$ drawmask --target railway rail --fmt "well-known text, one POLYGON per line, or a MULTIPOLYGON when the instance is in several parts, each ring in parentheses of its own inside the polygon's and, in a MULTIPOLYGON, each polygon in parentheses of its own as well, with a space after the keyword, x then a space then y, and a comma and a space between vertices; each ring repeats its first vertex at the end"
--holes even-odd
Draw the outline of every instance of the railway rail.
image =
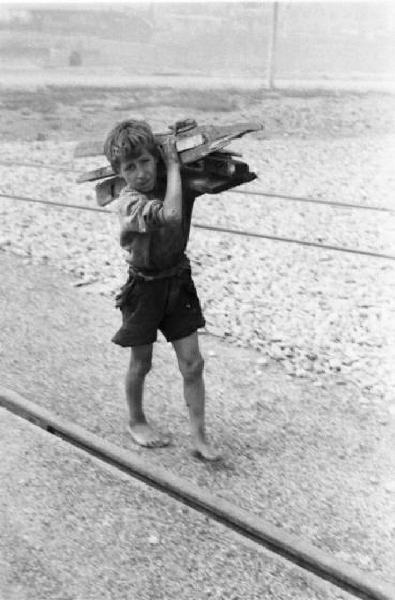
MULTIPOLYGON (((288 243, 334 251, 354 254, 395 261, 395 255, 332 245, 323 244, 316 242, 266 234, 252 231, 238 230, 202 223, 192 223, 193 227, 216 232, 265 239, 278 242, 288 243)), ((223 193, 232 193, 271 198, 273 199, 278 198, 283 200, 330 206, 336 208, 348 208, 360 210, 368 210, 391 213, 395 213, 395 209, 371 205, 360 205, 352 203, 334 202, 319 199, 268 192, 260 190, 236 190, 232 189, 223 193)), ((8 198, 14 200, 65 208, 90 211, 92 212, 113 213, 113 211, 99 207, 93 207, 53 201, 48 201, 41 199, 11 194, 0 193, 0 198, 8 198)), ((11 161, 2 160, 0 165, 16 167, 16 166, 46 169, 58 172, 61 171, 77 174, 81 172, 73 168, 68 168, 60 165, 56 166, 33 162, 19 162, 16 164, 11 161)))
MULTIPOLYGON (((258 189, 251 190, 239 189, 230 189, 223 193, 239 194, 277 199, 289 201, 298 202, 321 205, 331 206, 335 208, 348 208, 360 210, 369 210, 382 212, 395 213, 395 208, 385 206, 369 205, 362 205, 353 203, 335 202, 318 198, 314 198, 303 196, 298 196, 280 193, 268 192, 258 189)), ((6 166, 10 166, 14 168, 18 167, 38 168, 45 169, 57 172, 67 172, 80 175, 82 172, 72 168, 61 166, 55 166, 32 162, 20 162, 16 163, 11 161, 0 161, 0 165, 6 166)))
POLYGON ((16 393, 4 388, 0 388, 0 406, 23 418, 52 435, 62 438, 65 442, 110 465, 133 478, 139 480, 185 505, 204 514, 209 518, 222 524, 262 547, 343 590, 362 600, 395 600, 395 587, 390 583, 362 571, 356 567, 342 562, 305 541, 278 528, 220 498, 209 493, 163 469, 159 469, 135 455, 56 415, 16 393))
MULTIPOLYGON (((314 247, 326 250, 348 253, 395 261, 395 255, 376 252, 332 245, 321 244, 321 243, 285 237, 277 236, 250 231, 222 227, 201 223, 192 222, 193 227, 216 232, 265 239, 272 241, 287 243, 291 243, 308 247, 314 247)), ((6 198, 14 200, 38 204, 69 209, 85 210, 87 211, 114 214, 116 211, 98 207, 94 207, 54 201, 48 201, 36 198, 9 194, 0 193, 0 198, 6 198)))

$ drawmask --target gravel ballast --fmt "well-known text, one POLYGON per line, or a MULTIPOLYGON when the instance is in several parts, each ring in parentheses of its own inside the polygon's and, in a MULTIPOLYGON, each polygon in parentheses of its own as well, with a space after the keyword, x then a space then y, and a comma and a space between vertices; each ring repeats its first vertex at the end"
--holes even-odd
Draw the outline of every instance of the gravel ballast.
MULTIPOLYGON (((317 382, 330 371, 388 398, 394 391, 395 327, 393 302, 395 281, 394 261, 378 258, 209 231, 192 229, 189 253, 207 321, 207 330, 234 343, 259 349, 264 358, 282 361, 290 376, 313 377, 317 382)), ((394 176, 388 165, 388 151, 395 146, 393 138, 371 140, 291 141, 241 141, 236 145, 260 176, 259 184, 244 188, 338 201, 394 208, 394 176)), ((93 291, 112 296, 127 276, 124 261, 118 246, 118 224, 115 216, 55 208, 1 199, 2 229, 0 248, 52 264, 77 276, 93 291)), ((395 256, 395 213, 290 202, 279 199, 232 194, 217 197, 206 196, 197 200, 193 222, 250 231, 395 256)), ((75 174, 21 166, 12 168, 0 165, 0 193, 20 195, 52 201, 95 206, 93 184, 76 185, 75 174)), ((72 167, 73 144, 33 143, 29 144, 2 144, 0 158, 72 167)), ((85 168, 89 161, 76 161, 74 168, 85 168)), ((100 159, 91 163, 104 164, 100 159)))

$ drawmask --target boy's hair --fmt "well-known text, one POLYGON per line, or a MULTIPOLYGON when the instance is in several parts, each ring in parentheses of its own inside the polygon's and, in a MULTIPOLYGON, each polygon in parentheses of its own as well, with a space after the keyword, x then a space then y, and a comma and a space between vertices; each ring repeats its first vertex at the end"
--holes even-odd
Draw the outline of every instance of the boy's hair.
POLYGON ((159 157, 159 150, 155 137, 149 124, 142 120, 136 120, 133 119, 120 122, 111 130, 106 139, 104 146, 104 152, 114 171, 118 174, 121 162, 122 161, 139 156, 143 150, 148 150, 151 154, 157 158, 159 157))

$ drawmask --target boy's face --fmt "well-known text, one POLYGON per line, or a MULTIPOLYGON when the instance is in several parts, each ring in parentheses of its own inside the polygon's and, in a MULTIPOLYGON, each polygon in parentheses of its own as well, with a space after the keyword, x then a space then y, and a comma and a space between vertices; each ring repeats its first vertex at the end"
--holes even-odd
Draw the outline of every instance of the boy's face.
POLYGON ((128 159, 121 162, 120 169, 120 174, 125 180, 128 185, 137 191, 145 193, 151 191, 155 187, 157 175, 157 159, 147 150, 143 149, 141 153, 137 157, 128 159))

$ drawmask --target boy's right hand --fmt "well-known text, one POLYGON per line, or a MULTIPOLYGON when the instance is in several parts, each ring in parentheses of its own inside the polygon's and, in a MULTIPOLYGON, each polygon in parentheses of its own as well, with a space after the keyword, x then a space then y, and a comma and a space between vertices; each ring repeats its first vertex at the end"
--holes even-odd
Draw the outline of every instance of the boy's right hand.
POLYGON ((164 161, 167 167, 171 165, 179 165, 180 162, 176 146, 176 136, 171 134, 165 138, 161 145, 161 153, 164 161))

